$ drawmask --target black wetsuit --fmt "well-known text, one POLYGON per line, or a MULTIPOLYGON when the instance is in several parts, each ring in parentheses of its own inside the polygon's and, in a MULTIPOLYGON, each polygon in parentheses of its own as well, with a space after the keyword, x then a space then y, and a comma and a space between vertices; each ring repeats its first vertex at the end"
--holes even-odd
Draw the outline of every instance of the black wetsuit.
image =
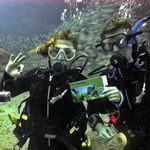
POLYGON ((130 82, 130 84, 127 88, 128 95, 131 102, 132 110, 129 110, 129 108, 127 108, 127 103, 124 104, 122 108, 122 117, 126 122, 126 126, 128 129, 128 131, 131 131, 131 134, 128 134, 129 140, 128 145, 126 149, 129 150, 149 150, 150 148, 150 115, 149 117, 150 111, 150 91, 149 93, 150 87, 150 75, 149 70, 150 72, 150 68, 149 63, 146 69, 148 71, 142 71, 139 69, 133 64, 131 64, 130 69, 132 77, 132 82, 130 82), (146 86, 145 89, 145 94, 142 99, 140 103, 136 103, 136 97, 139 96, 142 91, 143 85, 145 81, 146 86), (133 137, 131 136, 132 132, 135 136, 133 137), (127 116, 129 117, 124 117, 127 116))
POLYGON ((69 149, 71 150, 70 146, 72 146, 79 150, 81 150, 81 144, 85 139, 85 133, 87 126, 87 122, 86 113, 87 111, 89 116, 94 113, 103 112, 107 110, 106 107, 113 110, 113 104, 108 101, 104 100, 99 100, 89 103, 86 111, 85 107, 84 107, 83 103, 73 103, 68 83, 75 81, 82 80, 86 78, 76 70, 72 70, 58 76, 58 75, 53 76, 52 80, 53 81, 49 82, 49 72, 45 69, 37 69, 37 68, 30 71, 22 76, 17 78, 13 78, 5 72, 4 73, 2 81, 3 85, 3 89, 10 91, 12 96, 13 97, 17 95, 26 91, 30 91, 30 97, 27 99, 25 109, 28 110, 28 114, 30 119, 30 125, 32 132, 27 133, 28 137, 30 138, 29 147, 30 150, 48 150, 46 149, 65 150, 69 149), (66 88, 67 90, 64 96, 53 104, 54 105, 50 104, 49 112, 49 116, 47 119, 47 99, 48 87, 50 84, 50 99, 55 96, 60 95, 66 88), (48 146, 48 139, 44 137, 46 134, 56 134, 56 138, 50 140, 50 146, 48 146), (78 128, 79 126, 79 130, 74 132, 71 134, 69 133, 70 129, 74 126, 74 122, 78 128))
POLYGON ((119 130, 127 135, 128 143, 128 144, 125 149, 128 150, 149 150, 150 148, 150 115, 149 117, 150 111, 150 91, 149 93, 150 87, 150 76, 149 72, 150 68, 149 64, 147 67, 146 78, 146 93, 143 97, 141 103, 137 104, 135 103, 136 99, 136 95, 137 96, 141 93, 143 86, 145 76, 145 72, 137 68, 134 64, 135 63, 129 63, 129 68, 123 69, 121 70, 122 74, 122 75, 115 69, 114 68, 106 71, 105 74, 110 74, 111 78, 109 81, 111 85, 114 85, 118 87, 118 89, 122 90, 122 91, 124 95, 124 101, 120 109, 120 116, 119 120, 118 129, 119 130), (127 101, 127 97, 125 95, 125 89, 126 89, 130 102, 132 109, 130 109, 127 101), (131 133, 128 132, 132 131, 131 132, 131 133))
MULTIPOLYGON (((85 79, 85 77, 80 74, 77 74, 77 71, 71 71, 66 74, 62 74, 61 76, 53 76, 51 84, 49 81, 49 72, 47 72, 42 69, 37 73, 37 69, 33 69, 21 77, 13 78, 5 72, 4 73, 2 82, 4 86, 3 89, 7 90, 11 92, 11 96, 13 97, 17 95, 26 91, 30 91, 30 96, 26 103, 26 108, 28 107, 29 111, 29 115, 31 119, 30 125, 31 123, 33 126, 33 130, 31 134, 29 134, 30 140, 29 145, 29 149, 36 150, 48 150, 48 139, 44 138, 45 134, 51 132, 55 134, 58 133, 58 137, 61 136, 69 143, 78 149, 80 149, 81 143, 83 139, 84 141, 85 136, 85 132, 87 124, 86 111, 83 103, 73 103, 69 89, 68 84, 70 82, 85 79), (58 95, 66 89, 68 90, 65 95, 54 104, 50 104, 49 113, 49 118, 47 118, 47 98, 48 88, 49 84, 51 88, 50 93, 50 100, 54 96, 58 95), (79 130, 70 135, 69 130, 73 127, 72 123, 80 118, 82 116, 79 127, 79 130), (41 78, 37 77, 37 74, 43 74, 41 78)), ((60 142, 62 140, 52 139, 50 142, 51 145, 49 149, 63 150, 67 149, 65 145, 60 142)))

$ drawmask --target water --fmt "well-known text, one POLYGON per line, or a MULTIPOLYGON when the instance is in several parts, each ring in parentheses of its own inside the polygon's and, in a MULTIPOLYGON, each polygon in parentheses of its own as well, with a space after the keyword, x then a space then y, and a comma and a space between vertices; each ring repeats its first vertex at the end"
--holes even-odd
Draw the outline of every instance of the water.
MULTIPOLYGON (((60 30, 63 28, 71 28, 79 37, 79 51, 85 51, 89 56, 89 61, 86 68, 85 73, 104 64, 108 63, 109 59, 114 52, 115 51, 108 52, 104 52, 99 48, 95 48, 95 45, 99 42, 101 38, 101 34, 104 30, 108 30, 107 22, 111 21, 113 17, 120 16, 128 21, 132 26, 140 19, 149 15, 150 15, 150 8, 149 10, 150 3, 146 0, 123 0, 125 1, 117 0, 51 0, 1 0, 0 3, 0 60, 1 64, 0 69, 0 76, 2 76, 5 67, 8 61, 9 57, 11 53, 17 54, 22 51, 26 56, 25 65, 25 71, 37 66, 46 64, 46 60, 39 56, 31 55, 27 52, 44 40, 50 35, 56 31, 60 30)), ((28 95, 26 94, 14 98, 14 101, 5 103, 0 105, 0 150, 12 149, 12 146, 17 142, 12 132, 13 127, 10 122, 7 116, 8 112, 14 112, 17 116, 17 107, 22 100, 28 95)), ((143 39, 150 40, 150 26, 148 21, 143 28, 146 32, 138 39, 143 39)), ((112 27, 114 25, 113 23, 109 25, 112 27)), ((126 32, 123 28, 122 32, 126 32)), ((113 34, 112 30, 109 34, 113 34)), ((106 148, 109 149, 109 146, 106 148)))

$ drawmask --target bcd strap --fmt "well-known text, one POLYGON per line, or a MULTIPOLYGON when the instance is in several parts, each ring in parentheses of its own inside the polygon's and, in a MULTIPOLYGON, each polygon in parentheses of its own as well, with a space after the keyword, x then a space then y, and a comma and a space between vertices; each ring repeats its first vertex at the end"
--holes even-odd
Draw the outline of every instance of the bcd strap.
POLYGON ((22 106, 22 104, 26 102, 26 104, 21 114, 19 119, 17 119, 17 122, 16 127, 13 132, 14 134, 17 138, 19 142, 15 145, 13 149, 15 150, 18 145, 19 149, 21 149, 26 142, 28 138, 30 135, 34 130, 31 126, 32 126, 31 118, 29 117, 29 113, 30 113, 28 109, 28 104, 30 103, 28 103, 31 99, 32 97, 36 98, 41 92, 42 88, 44 81, 43 83, 44 77, 44 72, 40 69, 35 72, 35 79, 32 84, 30 90, 30 97, 22 101, 18 107, 18 111, 20 114, 20 110, 22 106), (37 93, 38 90, 38 95, 37 93))
POLYGON ((25 119, 28 119, 27 116, 23 115, 25 116, 22 115, 23 118, 20 118, 24 121, 21 122, 21 124, 16 125, 16 127, 13 132, 13 133, 16 137, 18 139, 18 143, 14 146, 14 150, 15 150, 16 146, 20 147, 19 148, 19 149, 20 150, 20 148, 22 148, 24 144, 25 144, 27 140, 30 136, 34 130, 29 124, 30 122, 27 123, 28 120, 25 119))
POLYGON ((18 112, 20 115, 20 110, 22 106, 22 104, 26 102, 26 103, 29 102, 30 99, 28 98, 24 100, 23 100, 18 107, 18 112))
POLYGON ((16 145, 14 145, 13 150, 16 150, 17 145, 19 148, 19 150, 21 149, 26 142, 28 138, 29 137, 22 137, 16 145))
MULTIPOLYGON (((43 85, 44 73, 45 72, 41 69, 37 69, 35 73, 35 79, 31 85, 30 90, 30 97, 37 97, 38 95, 37 94, 37 90, 39 95, 42 88, 41 86, 43 85)), ((30 98, 26 98, 28 99, 23 100, 18 107, 18 113, 20 113, 20 110, 23 103, 31 101, 30 100, 30 98)))
POLYGON ((21 114, 19 119, 17 119, 17 123, 15 129, 13 130, 13 134, 15 135, 18 140, 18 143, 14 146, 14 150, 15 150, 16 146, 18 146, 20 150, 20 148, 25 144, 27 140, 30 135, 34 130, 32 126, 32 122, 30 118, 26 109, 27 106, 25 106, 25 107, 21 114))
POLYGON ((77 150, 76 146, 77 147, 81 146, 79 144, 79 140, 73 137, 69 134, 68 133, 63 131, 64 130, 56 129, 55 132, 57 133, 53 134, 55 133, 52 134, 50 130, 49 134, 48 132, 45 134, 47 138, 52 137, 52 135, 56 137, 55 138, 61 142, 66 145, 66 147, 70 150, 77 150))
MULTIPOLYGON (((33 79, 29 92, 30 90, 30 97, 36 99, 38 99, 39 95, 41 94, 42 90, 45 85, 44 84, 45 79, 45 75, 48 71, 49 70, 44 70, 40 68, 36 70, 34 80, 33 79)), ((45 82, 48 83, 48 82, 49 81, 45 82)))

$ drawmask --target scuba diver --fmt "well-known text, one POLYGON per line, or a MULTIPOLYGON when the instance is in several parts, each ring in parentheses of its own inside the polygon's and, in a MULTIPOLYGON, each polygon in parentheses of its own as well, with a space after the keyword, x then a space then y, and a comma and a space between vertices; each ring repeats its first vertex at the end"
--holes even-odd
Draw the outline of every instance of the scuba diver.
MULTIPOLYGON (((29 91, 30 96, 25 100, 21 103, 18 109, 20 109, 23 102, 25 102, 25 106, 22 111, 19 119, 15 121, 16 127, 13 132, 17 137, 19 142, 15 145, 14 150, 17 146, 21 149, 29 137, 29 143, 28 150, 46 150, 50 149, 61 150, 82 150, 82 145, 87 139, 85 135, 85 132, 87 128, 87 122, 90 122, 93 130, 97 125, 96 131, 99 133, 102 128, 98 126, 101 125, 101 120, 96 116, 94 122, 90 120, 86 117, 86 113, 92 116, 92 110, 96 110, 100 112, 102 107, 98 101, 89 103, 87 111, 83 103, 83 102, 78 103, 74 103, 72 99, 71 92, 69 87, 69 83, 80 80, 86 79, 86 77, 81 74, 87 62, 87 56, 79 53, 77 50, 77 39, 73 33, 69 30, 64 30, 55 34, 51 36, 45 41, 41 44, 35 48, 36 53, 48 58, 48 67, 44 68, 35 68, 29 71, 25 74, 22 74, 24 66, 22 63, 25 58, 25 56, 21 53, 16 57, 12 54, 6 67, 4 73, 3 78, 1 84, 3 90, 11 91, 11 96, 13 97, 26 91, 29 91), (73 67, 73 64, 81 57, 85 58, 85 63, 81 66, 73 67), (94 108, 96 104, 100 107, 94 108)), ((108 100, 106 104, 109 102, 118 105, 120 102, 121 98, 119 90, 115 87, 107 87, 102 96, 103 101, 104 103, 108 100)), ((101 139, 109 140, 113 137, 112 132, 106 129, 102 131, 101 139)), ((12 116, 8 117, 13 120, 12 116)))
POLYGON ((150 81, 150 56, 146 40, 142 42, 141 46, 137 38, 139 34, 140 35, 146 31, 140 31, 140 28, 143 24, 149 22, 150 18, 149 16, 139 20, 128 34, 121 33, 110 37, 106 37, 102 39, 102 41, 95 46, 97 47, 101 46, 104 51, 114 51, 113 49, 121 50, 121 53, 117 53, 113 55, 110 59, 110 66, 103 66, 95 71, 101 74, 107 74, 111 85, 116 85, 118 89, 122 90, 125 99, 120 110, 120 117, 118 121, 120 124, 118 130, 124 130, 127 136, 129 142, 125 149, 130 150, 150 150, 150 132, 149 128, 150 124, 150 119, 149 115, 150 111, 149 109, 150 105, 149 99, 150 99, 149 89, 150 81))

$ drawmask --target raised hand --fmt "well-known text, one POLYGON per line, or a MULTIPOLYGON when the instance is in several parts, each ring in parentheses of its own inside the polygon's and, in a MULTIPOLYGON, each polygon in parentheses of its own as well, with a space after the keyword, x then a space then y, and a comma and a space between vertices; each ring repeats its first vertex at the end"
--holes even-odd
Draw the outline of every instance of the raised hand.
POLYGON ((25 59, 25 55, 24 55, 21 53, 19 53, 15 58, 13 53, 12 55, 11 55, 9 60, 6 66, 5 70, 9 75, 13 77, 17 77, 23 72, 24 66, 24 65, 20 63, 25 59))

